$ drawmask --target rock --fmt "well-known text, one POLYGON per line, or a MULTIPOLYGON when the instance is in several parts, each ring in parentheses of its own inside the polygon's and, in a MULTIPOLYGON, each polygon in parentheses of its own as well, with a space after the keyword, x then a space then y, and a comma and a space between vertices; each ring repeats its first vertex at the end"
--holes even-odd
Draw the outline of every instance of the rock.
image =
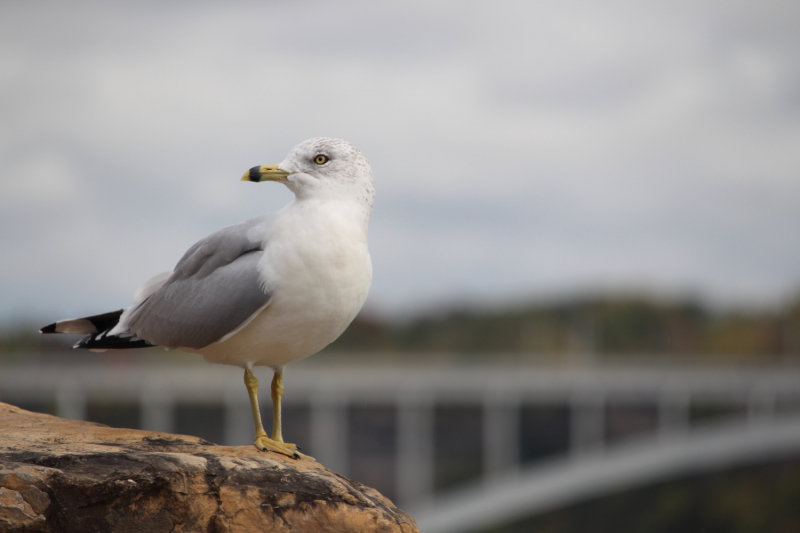
POLYGON ((7 532, 207 532, 211 533, 267 531, 274 532, 419 532, 414 520, 378 492, 329 470, 307 458, 296 460, 276 453, 259 451, 253 446, 217 446, 196 437, 126 429, 117 429, 90 422, 66 420, 0 403, 0 531, 7 532))

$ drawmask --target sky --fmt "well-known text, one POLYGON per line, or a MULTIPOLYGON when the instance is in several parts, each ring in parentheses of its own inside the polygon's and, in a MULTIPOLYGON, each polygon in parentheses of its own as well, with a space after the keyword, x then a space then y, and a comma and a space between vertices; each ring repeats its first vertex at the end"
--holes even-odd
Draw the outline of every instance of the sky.
POLYGON ((308 2, 2 2, 0 16, 0 325, 33 318, 47 321, 123 308, 143 280, 171 268, 191 244, 218 228, 279 208, 293 198, 282 185, 242 183, 239 176, 253 165, 279 163, 296 143, 314 136, 340 137, 358 146, 373 165, 377 196, 370 231, 374 281, 367 308, 392 317, 460 304, 500 305, 597 292, 642 291, 669 297, 693 296, 718 305, 780 305, 800 291, 800 4, 791 1, 555 2, 308 2))

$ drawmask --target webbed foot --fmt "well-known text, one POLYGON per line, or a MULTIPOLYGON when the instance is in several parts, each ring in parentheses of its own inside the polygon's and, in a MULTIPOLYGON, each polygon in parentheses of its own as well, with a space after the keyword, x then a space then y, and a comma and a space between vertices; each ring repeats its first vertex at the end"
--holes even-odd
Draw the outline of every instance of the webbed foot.
POLYGON ((269 438, 266 434, 257 436, 254 444, 259 450, 266 451, 272 451, 286 455, 295 459, 299 459, 303 458, 313 460, 314 458, 299 452, 296 445, 291 443, 279 442, 269 438))

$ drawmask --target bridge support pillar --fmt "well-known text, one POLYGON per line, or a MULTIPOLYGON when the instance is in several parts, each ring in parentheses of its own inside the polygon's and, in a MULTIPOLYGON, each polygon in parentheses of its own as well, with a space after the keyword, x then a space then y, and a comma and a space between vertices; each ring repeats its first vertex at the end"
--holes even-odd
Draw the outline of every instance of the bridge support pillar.
POLYGON ((74 380, 67 379, 58 385, 55 396, 56 404, 56 412, 59 417, 74 420, 86 420, 87 414, 87 400, 86 395, 82 386, 74 380))
POLYGON ((605 436, 605 396, 601 393, 582 393, 574 394, 570 401, 570 452, 577 455, 599 451, 603 449, 605 436))
POLYGON ((753 423, 766 421, 770 421, 775 417, 776 403, 776 398, 775 394, 769 387, 761 387, 753 390, 748 401, 748 422, 753 423))
POLYGON ((497 395, 488 395, 483 402, 483 419, 482 430, 483 436, 482 453, 484 475, 488 477, 496 477, 516 468, 520 460, 519 444, 520 440, 520 424, 519 399, 497 395))
POLYGON ((688 432, 690 423, 689 414, 691 399, 689 393, 678 389, 671 389, 662 393, 658 399, 658 432, 663 437, 673 436, 679 434, 684 434, 688 432))
POLYGON ((427 396, 423 397, 416 394, 410 394, 399 397, 397 404, 397 490, 398 500, 403 505, 423 501, 433 493, 435 468, 434 461, 434 423, 433 400, 427 396))
POLYGON ((252 411, 247 397, 238 387, 235 389, 231 389, 226 392, 224 396, 224 441, 226 445, 233 446, 239 445, 252 444, 255 438, 252 411))
POLYGON ((347 475, 349 464, 348 449, 349 421, 346 398, 339 395, 321 392, 311 397, 310 408, 310 433, 311 449, 309 453, 325 466, 343 475, 347 475))
POLYGON ((171 433, 174 431, 174 401, 168 389, 168 385, 161 380, 159 380, 142 389, 140 394, 141 416, 141 426, 143 430, 171 433))

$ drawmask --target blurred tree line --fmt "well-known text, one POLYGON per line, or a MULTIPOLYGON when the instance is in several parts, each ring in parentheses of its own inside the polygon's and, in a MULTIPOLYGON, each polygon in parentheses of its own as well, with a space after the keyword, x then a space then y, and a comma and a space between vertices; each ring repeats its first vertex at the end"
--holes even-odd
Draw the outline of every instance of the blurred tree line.
MULTIPOLYGON (((352 353, 412 353, 479 354, 483 353, 536 354, 559 356, 573 354, 622 355, 704 355, 720 357, 776 357, 800 355, 800 296, 777 311, 732 310, 718 313, 696 302, 668 302, 646 297, 597 297, 500 310, 461 310, 420 316, 406 321, 388 320, 362 313, 341 337, 328 348, 327 352, 352 353)), ((0 333, 0 358, 8 360, 23 354, 61 352, 76 342, 78 336, 40 335, 35 325, 6 328, 0 333)))
POLYGON ((800 297, 781 310, 771 312, 739 311, 715 312, 694 302, 670 303, 644 297, 622 298, 592 298, 492 312, 463 310, 432 316, 424 316, 402 323, 387 321, 364 315, 359 316, 350 327, 329 349, 344 352, 411 352, 568 354, 573 353, 620 354, 702 354, 726 356, 800 355, 800 297))

